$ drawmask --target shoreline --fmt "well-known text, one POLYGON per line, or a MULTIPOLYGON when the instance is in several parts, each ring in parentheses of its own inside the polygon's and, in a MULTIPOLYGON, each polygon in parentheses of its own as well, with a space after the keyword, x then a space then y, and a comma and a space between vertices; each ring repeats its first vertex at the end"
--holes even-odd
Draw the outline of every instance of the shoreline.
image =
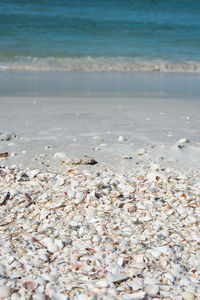
POLYGON ((200 78, 200 73, 168 73, 146 72, 104 72, 100 73, 96 72, 70 72, 66 73, 52 72, 41 73, 27 72, 8 72, 0 72, 0 84, 1 96, 14 97, 74 97, 106 97, 110 98, 114 97, 121 98, 185 98, 199 99, 200 90, 199 86, 200 78))

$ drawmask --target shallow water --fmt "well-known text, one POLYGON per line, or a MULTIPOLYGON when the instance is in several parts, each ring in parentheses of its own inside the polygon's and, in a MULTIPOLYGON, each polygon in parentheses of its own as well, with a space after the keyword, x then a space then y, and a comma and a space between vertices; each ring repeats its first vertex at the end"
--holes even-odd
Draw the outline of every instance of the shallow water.
POLYGON ((27 72, 0 72, 0 96, 27 96, 38 97, 42 96, 49 97, 65 96, 76 97, 99 97, 103 96, 114 97, 160 98, 178 98, 199 99, 200 91, 200 74, 176 73, 165 73, 143 72, 126 73, 118 72, 97 73, 79 72, 60 73, 50 72, 45 73, 27 72))
POLYGON ((200 71, 200 2, 196 0, 131 0, 125 1, 105 0, 89 1, 77 0, 73 1, 65 0, 45 0, 23 1, 8 0, 0 2, 0 70, 31 71, 84 71, 88 72, 109 71, 180 71, 187 72, 200 71))

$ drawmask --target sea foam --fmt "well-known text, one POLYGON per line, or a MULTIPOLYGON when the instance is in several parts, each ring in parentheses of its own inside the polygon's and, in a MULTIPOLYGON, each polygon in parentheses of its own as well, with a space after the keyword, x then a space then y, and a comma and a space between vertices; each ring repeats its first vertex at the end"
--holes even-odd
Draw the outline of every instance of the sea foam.
POLYGON ((97 57, 97 58, 86 56, 88 57, 74 57, 60 58, 50 57, 46 58, 26 57, 18 57, 14 60, 6 62, 4 61, 0 62, 0 71, 19 71, 42 72, 138 72, 151 72, 149 71, 158 72, 195 72, 200 73, 200 62, 190 61, 180 62, 176 62, 160 60, 138 60, 129 58, 119 57, 106 58, 104 57, 97 57))

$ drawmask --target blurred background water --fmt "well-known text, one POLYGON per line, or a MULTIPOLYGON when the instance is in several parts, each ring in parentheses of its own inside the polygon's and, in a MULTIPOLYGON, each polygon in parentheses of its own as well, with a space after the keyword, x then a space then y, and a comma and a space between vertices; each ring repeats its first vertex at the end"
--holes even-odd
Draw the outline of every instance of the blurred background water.
POLYGON ((200 0, 194 0, 94 0, 34 0, 30 1, 24 0, 5 0, 0 2, 0 70, 25 71, 60 71, 65 72, 77 71, 94 72, 105 71, 176 71, 193 72, 200 71, 200 0))

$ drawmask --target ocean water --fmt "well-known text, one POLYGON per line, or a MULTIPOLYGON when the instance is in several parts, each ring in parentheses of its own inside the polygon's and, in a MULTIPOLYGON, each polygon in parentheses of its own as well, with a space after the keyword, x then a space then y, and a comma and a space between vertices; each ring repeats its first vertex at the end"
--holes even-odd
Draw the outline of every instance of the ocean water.
POLYGON ((138 71, 177 72, 200 72, 200 0, 194 0, 63 0, 5 0, 0 2, 0 71, 55 72, 83 72, 138 71))

